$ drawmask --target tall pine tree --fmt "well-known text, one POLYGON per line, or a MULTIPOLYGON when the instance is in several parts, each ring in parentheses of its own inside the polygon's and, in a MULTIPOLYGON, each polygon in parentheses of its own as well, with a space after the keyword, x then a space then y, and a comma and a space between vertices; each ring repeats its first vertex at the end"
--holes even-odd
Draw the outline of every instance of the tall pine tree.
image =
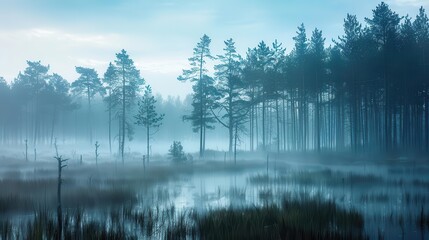
POLYGON ((109 144, 109 148, 110 154, 112 151, 112 121, 113 117, 112 114, 114 109, 113 108, 113 102, 114 100, 112 96, 112 90, 114 86, 115 81, 117 78, 117 72, 114 65, 110 62, 109 65, 104 75, 103 81, 106 86, 107 94, 104 100, 107 105, 108 117, 108 132, 109 144))
POLYGON ((200 157, 204 157, 205 145, 205 140, 206 130, 214 128, 213 124, 215 120, 210 110, 213 106, 213 97, 215 96, 213 84, 213 79, 207 75, 208 71, 206 67, 206 61, 214 59, 210 52, 210 46, 211 40, 207 35, 203 35, 197 45, 193 50, 193 56, 189 58, 190 69, 184 71, 178 78, 179 81, 190 81, 194 83, 193 88, 193 104, 192 102, 193 109, 191 114, 183 118, 191 121, 195 132, 199 132, 200 136, 199 153, 200 157))
POLYGON ((119 121, 119 152, 123 165, 124 161, 125 137, 132 141, 132 138, 134 133, 133 129, 133 125, 130 119, 131 114, 136 102, 140 90, 140 86, 144 84, 144 80, 140 75, 140 71, 135 67, 134 62, 124 49, 121 52, 116 54, 115 66, 116 72, 114 80, 112 83, 111 96, 112 100, 111 107, 115 109, 115 114, 119 121))
POLYGON ((78 79, 71 84, 72 90, 75 95, 83 95, 87 100, 87 114, 89 137, 90 143, 92 144, 92 129, 91 108, 91 102, 93 98, 94 98, 96 94, 104 95, 105 91, 99 78, 97 73, 94 69, 90 68, 80 67, 76 67, 76 72, 80 75, 78 79))
POLYGON ((163 119, 165 115, 157 113, 155 105, 157 101, 156 101, 154 96, 152 94, 152 89, 148 84, 145 89, 144 94, 140 101, 138 103, 138 112, 135 116, 136 120, 136 124, 144 126, 146 131, 147 151, 147 161, 149 161, 150 151, 150 136, 155 133, 150 131, 152 129, 156 129, 160 127, 163 119))
POLYGON ((236 51, 235 42, 231 39, 229 39, 225 42, 224 55, 218 55, 217 59, 221 62, 215 66, 215 75, 217 80, 216 89, 219 96, 217 99, 216 106, 219 114, 214 114, 219 123, 228 129, 229 149, 229 154, 232 154, 233 147, 234 131, 237 125, 243 124, 243 119, 246 114, 244 102, 244 84, 242 80, 242 60, 240 55, 236 51))

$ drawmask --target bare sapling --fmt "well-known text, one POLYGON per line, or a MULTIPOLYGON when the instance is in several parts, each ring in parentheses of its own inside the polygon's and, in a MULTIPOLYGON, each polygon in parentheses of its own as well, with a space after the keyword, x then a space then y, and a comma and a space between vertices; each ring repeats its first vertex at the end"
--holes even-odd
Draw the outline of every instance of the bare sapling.
POLYGON ((29 140, 25 139, 25 159, 27 163, 28 161, 28 141, 29 140))
POLYGON ((57 145, 55 140, 55 146, 56 156, 54 157, 57 161, 58 165, 58 176, 57 195, 57 211, 58 231, 58 235, 57 239, 62 239, 62 212, 61 197, 62 173, 62 169, 66 167, 67 165, 66 163, 68 159, 63 159, 63 157, 58 154, 58 150, 57 145))
POLYGON ((99 154, 98 150, 100 146, 101 145, 97 142, 99 141, 96 141, 95 146, 95 154, 96 166, 98 166, 98 158, 100 154, 99 154))

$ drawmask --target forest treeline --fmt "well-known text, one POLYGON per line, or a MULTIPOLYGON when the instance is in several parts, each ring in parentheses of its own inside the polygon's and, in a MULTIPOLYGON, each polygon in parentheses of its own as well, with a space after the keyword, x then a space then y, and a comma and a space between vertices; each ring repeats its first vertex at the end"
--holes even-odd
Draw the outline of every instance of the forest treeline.
MULTIPOLYGON (((238 149, 261 150, 274 152, 293 151, 337 151, 397 153, 402 152, 429 152, 429 20, 422 6, 416 17, 400 16, 382 2, 375 7, 371 16, 360 23, 355 15, 347 14, 343 22, 344 32, 327 47, 322 31, 317 28, 307 34, 304 24, 298 26, 292 50, 288 53, 279 41, 268 44, 262 41, 255 47, 248 49, 244 57, 237 53, 234 41, 230 39, 225 41, 224 51, 218 55, 212 55, 210 51, 211 40, 206 34, 200 39, 189 59, 189 67, 178 77, 178 81, 189 81, 193 83, 192 97, 179 104, 182 112, 177 111, 174 122, 188 121, 199 137, 200 147, 200 157, 204 155, 206 144, 206 133, 215 128, 225 128, 231 154, 238 149), (209 61, 214 61, 214 69, 208 69, 209 61)), ((27 67, 9 86, 4 79, 0 79, 0 127, 0 140, 4 143, 12 141, 21 143, 26 139, 36 142, 41 139, 46 143, 53 141, 60 116, 67 114, 79 122, 86 122, 89 129, 95 122, 105 124, 110 139, 118 143, 119 151, 123 153, 126 139, 131 140, 138 100, 142 97, 144 80, 124 49, 110 65, 101 78, 94 69, 77 67, 80 77, 70 84, 58 74, 48 74, 49 67, 39 62, 28 61, 27 67), (93 98, 104 111, 102 116, 91 120, 91 102, 93 98)), ((80 125, 65 119, 62 128, 65 132, 80 125)), ((168 123, 165 127, 172 134, 179 129, 168 123)), ((170 112, 164 112, 159 108, 168 121, 170 112)), ((85 136, 91 140, 92 136, 90 131, 85 136)))

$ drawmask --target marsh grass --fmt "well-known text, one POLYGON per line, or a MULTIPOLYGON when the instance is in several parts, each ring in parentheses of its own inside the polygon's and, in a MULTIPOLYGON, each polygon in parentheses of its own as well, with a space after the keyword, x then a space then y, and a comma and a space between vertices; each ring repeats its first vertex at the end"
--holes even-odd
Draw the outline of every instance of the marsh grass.
MULTIPOLYGON (((297 200, 290 200, 284 199, 280 205, 270 204, 265 206, 236 208, 212 209, 204 213, 199 213, 194 210, 188 210, 177 212, 173 204, 170 208, 150 207, 139 210, 131 205, 113 208, 106 214, 102 214, 99 218, 86 218, 84 209, 80 208, 67 210, 64 214, 64 239, 136 239, 147 238, 158 239, 162 238, 167 239, 364 239, 363 225, 364 225, 362 216, 354 210, 344 210, 340 208, 332 201, 323 201, 319 198, 312 198, 308 197, 297 200)), ((58 231, 54 212, 44 208, 39 208, 25 226, 24 231, 14 230, 10 222, 2 222, 0 226, 0 236, 4 239, 57 239, 58 231), (18 237, 19 232, 23 233, 22 237, 18 237)))
MULTIPOLYGON (((137 237, 134 233, 127 231, 122 223, 120 218, 115 218, 109 217, 110 224, 105 224, 105 221, 103 221, 92 219, 84 219, 83 215, 84 211, 81 209, 76 209, 72 211, 66 211, 63 216, 64 223, 63 230, 63 239, 67 240, 76 239, 137 239, 137 237)), ((45 208, 39 208, 34 214, 34 216, 26 223, 21 223, 21 227, 14 229, 9 221, 0 223, 0 233, 1 239, 58 239, 58 226, 56 222, 56 217, 53 211, 48 210, 45 208)))
POLYGON ((425 213, 424 207, 422 205, 420 213, 416 220, 416 224, 420 230, 420 231, 424 232, 426 227, 429 231, 429 213, 425 213))
POLYGON ((10 221, 6 220, 4 221, 0 221, 0 238, 3 239, 11 239, 13 235, 13 231, 12 224, 10 221))
MULTIPOLYGON (((338 208, 334 202, 326 202, 315 199, 306 201, 290 200, 285 199, 280 207, 274 204, 261 207, 248 207, 236 209, 232 208, 213 210, 205 214, 197 214, 195 217, 195 226, 186 230, 189 237, 196 233, 198 239, 364 239, 365 237, 363 230, 364 225, 363 218, 359 213, 353 210, 349 211, 338 208)), ((176 225, 176 229, 169 231, 174 232, 179 231, 183 237, 183 226, 176 225)), ((175 239, 183 239, 179 237, 175 239)))

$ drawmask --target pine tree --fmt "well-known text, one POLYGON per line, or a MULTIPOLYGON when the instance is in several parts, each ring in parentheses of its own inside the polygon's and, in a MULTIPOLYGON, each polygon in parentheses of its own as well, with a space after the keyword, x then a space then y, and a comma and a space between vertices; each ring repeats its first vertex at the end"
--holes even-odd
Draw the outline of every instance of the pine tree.
POLYGON ((221 63, 215 66, 215 75, 217 79, 216 88, 218 96, 216 100, 216 107, 219 113, 214 115, 220 124, 228 129, 229 137, 229 152, 231 155, 233 148, 234 131, 236 125, 241 126, 244 122, 243 120, 247 113, 244 103, 244 84, 242 78, 242 60, 240 55, 236 51, 235 44, 232 39, 229 39, 225 42, 224 55, 218 55, 217 58, 221 63))
POLYGON ((301 150, 306 151, 307 147, 308 123, 308 104, 307 100, 308 90, 308 78, 307 73, 308 42, 305 27, 302 23, 298 28, 297 34, 293 39, 295 42, 295 46, 292 52, 293 56, 294 71, 296 71, 296 75, 292 80, 297 87, 298 113, 299 124, 298 129, 298 146, 301 150))
POLYGON ((67 80, 66 80, 61 76, 55 73, 49 77, 47 89, 48 88, 47 98, 49 98, 50 105, 52 109, 52 119, 51 130, 50 143, 52 146, 54 139, 54 132, 58 119, 58 117, 61 112, 68 111, 75 109, 77 105, 72 102, 71 96, 69 93, 70 89, 70 85, 67 80))
POLYGON ((123 165, 124 162, 125 136, 131 141, 134 133, 132 124, 129 119, 132 110, 136 103, 137 98, 140 91, 140 86, 144 84, 144 79, 140 75, 140 71, 136 69, 134 62, 129 56, 125 50, 121 50, 121 52, 116 54, 115 67, 117 76, 112 84, 111 94, 112 108, 115 109, 115 114, 119 121, 119 151, 123 165))
POLYGON ((420 89, 426 93, 424 94, 420 94, 424 96, 425 112, 425 132, 426 152, 429 152, 429 69, 429 20, 424 8, 421 7, 418 14, 415 19, 413 23, 413 27, 415 31, 416 37, 417 46, 419 50, 418 59, 417 81, 420 82, 420 89))
POLYGON ((165 115, 166 114, 157 114, 155 106, 156 102, 157 102, 152 94, 152 89, 148 84, 145 89, 144 95, 138 103, 138 113, 135 117, 137 121, 136 124, 144 126, 146 130, 147 150, 147 160, 149 163, 150 147, 150 137, 153 133, 150 129, 157 129, 162 125, 162 121, 165 115))
POLYGON ((96 94, 104 95, 105 91, 99 78, 97 73, 94 69, 90 68, 80 67, 76 67, 76 72, 80 75, 78 79, 71 84, 72 90, 75 95, 82 95, 86 97, 88 110, 87 115, 89 130, 89 140, 92 145, 92 130, 91 107, 91 102, 93 98, 94 98, 96 94))
POLYGON ((321 129, 320 131, 321 126, 320 122, 322 118, 320 109, 322 100, 322 92, 325 85, 325 65, 326 55, 324 47, 325 40, 322 36, 322 32, 316 28, 313 32, 311 38, 309 46, 309 58, 310 78, 309 89, 312 96, 315 100, 315 112, 314 116, 315 120, 315 147, 317 152, 320 152, 321 148, 320 144, 321 136, 321 129))
POLYGON ((392 127, 393 109, 392 105, 393 105, 392 83, 395 77, 394 71, 396 70, 394 66, 397 49, 397 45, 399 26, 401 19, 396 13, 392 11, 386 3, 382 2, 374 9, 372 18, 365 18, 366 22, 369 24, 370 32, 377 43, 381 56, 381 73, 383 81, 384 101, 384 142, 385 150, 388 151, 392 148, 392 137, 391 133, 392 127))
POLYGON ((20 72, 15 80, 12 84, 12 92, 17 100, 17 105, 25 109, 25 113, 23 121, 26 131, 26 138, 29 138, 27 130, 32 129, 33 143, 35 147, 40 136, 41 113, 45 105, 43 101, 44 100, 43 96, 47 89, 47 85, 49 65, 42 65, 40 61, 27 61, 27 66, 23 73, 20 72), (32 124, 27 125, 28 123, 32 124))
MULTIPOLYGON (((281 138, 280 129, 280 119, 281 121, 280 111, 279 100, 283 100, 283 105, 284 107, 286 95, 285 92, 286 88, 285 73, 285 63, 286 59, 285 52, 286 49, 281 46, 283 45, 276 40, 272 43, 271 54, 270 53, 271 59, 268 78, 268 82, 270 86, 268 91, 270 96, 268 97, 275 101, 275 107, 276 139, 276 143, 277 153, 280 153, 281 138)), ((284 111, 286 109, 283 109, 283 122, 286 123, 284 111)), ((286 124, 282 125, 285 129, 286 124)), ((285 130, 284 133, 285 136, 285 130)))
POLYGON ((103 81, 106 85, 107 95, 104 99, 105 103, 107 104, 108 118, 108 128, 109 148, 110 154, 112 151, 112 143, 111 139, 112 139, 111 135, 112 129, 112 121, 113 117, 112 115, 113 111, 113 107, 112 90, 114 86, 114 82, 116 81, 117 77, 117 72, 114 65, 110 62, 108 67, 104 75, 103 80, 103 81))
MULTIPOLYGON (((10 103, 7 101, 10 101, 11 97, 11 91, 10 87, 7 83, 3 77, 0 77, 0 112, 5 113, 7 112, 11 113, 10 108, 10 103)), ((7 119, 11 117, 6 114, 1 114, 0 117, 0 141, 1 143, 5 143, 7 136, 6 138, 7 124, 7 119)))
POLYGON ((190 81, 194 83, 193 88, 193 104, 192 102, 193 109, 191 114, 183 118, 186 120, 191 120, 194 132, 199 132, 200 136, 200 142, 199 153, 200 157, 204 157, 205 143, 205 137, 206 129, 212 129, 214 128, 213 124, 215 120, 210 110, 212 107, 214 100, 211 98, 216 95, 214 94, 213 79, 207 75, 208 71, 206 67, 206 60, 210 60, 214 58, 210 52, 210 46, 211 40, 207 35, 203 35, 196 47, 193 50, 193 56, 188 59, 191 68, 187 70, 183 70, 183 74, 178 77, 178 81, 190 81))
MULTIPOLYGON (((345 62, 345 73, 343 85, 348 94, 343 94, 337 91, 339 97, 343 97, 348 96, 350 111, 349 109, 350 133, 350 143, 353 151, 358 151, 358 146, 360 131, 359 125, 361 98, 359 82, 363 80, 360 77, 363 65, 361 65, 364 54, 362 47, 366 43, 364 40, 367 35, 363 29, 356 16, 348 14, 344 21, 344 35, 339 38, 339 42, 335 42, 337 47, 341 50, 341 54, 345 62)), ((345 119, 341 124, 345 124, 345 119)), ((366 48, 369 48, 369 43, 366 48)))

